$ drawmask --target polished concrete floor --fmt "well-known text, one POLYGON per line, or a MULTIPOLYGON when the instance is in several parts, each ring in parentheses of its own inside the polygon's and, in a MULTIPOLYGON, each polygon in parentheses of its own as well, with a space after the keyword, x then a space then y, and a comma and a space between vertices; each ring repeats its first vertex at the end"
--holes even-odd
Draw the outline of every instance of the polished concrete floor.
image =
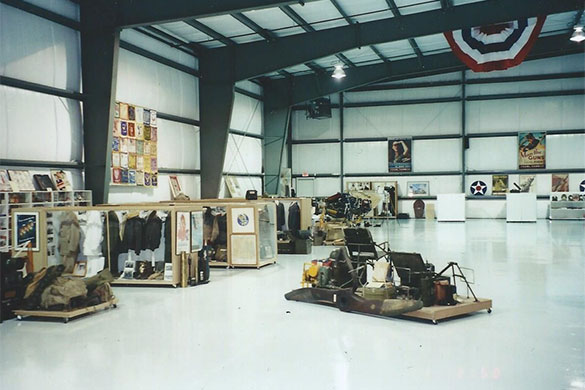
POLYGON ((490 315, 485 311, 433 325, 429 323, 400 319, 387 319, 344 313, 332 308, 286 301, 282 294, 299 286, 302 263, 312 257, 325 257, 332 247, 314 247, 313 256, 280 256, 279 263, 259 270, 213 270, 211 284, 187 289, 157 288, 115 288, 120 303, 118 308, 72 321, 68 324, 53 321, 11 320, 0 325, 0 390, 41 388, 46 389, 80 388, 93 389, 372 389, 380 388, 421 389, 585 389, 585 271, 585 226, 584 222, 539 221, 535 224, 508 224, 501 220, 470 220, 465 223, 439 223, 432 221, 393 221, 372 231, 378 241, 388 240, 394 250, 417 252, 440 268, 450 260, 475 269, 475 290, 478 296, 494 299, 494 310, 490 315))

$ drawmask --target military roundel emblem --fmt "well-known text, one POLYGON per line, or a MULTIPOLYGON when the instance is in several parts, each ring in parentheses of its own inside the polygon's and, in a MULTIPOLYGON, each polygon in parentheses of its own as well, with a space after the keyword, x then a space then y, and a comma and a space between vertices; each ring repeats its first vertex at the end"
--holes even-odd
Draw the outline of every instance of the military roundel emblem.
POLYGON ((580 183, 579 187, 579 191, 581 192, 585 192, 585 180, 584 180, 580 183))
POLYGON ((471 193, 476 196, 484 196, 487 190, 487 186, 485 182, 478 180, 479 181, 475 181, 471 184, 470 189, 471 193))
POLYGON ((249 217, 245 214, 243 213, 238 215, 237 220, 238 224, 243 227, 244 226, 248 225, 249 221, 249 217))

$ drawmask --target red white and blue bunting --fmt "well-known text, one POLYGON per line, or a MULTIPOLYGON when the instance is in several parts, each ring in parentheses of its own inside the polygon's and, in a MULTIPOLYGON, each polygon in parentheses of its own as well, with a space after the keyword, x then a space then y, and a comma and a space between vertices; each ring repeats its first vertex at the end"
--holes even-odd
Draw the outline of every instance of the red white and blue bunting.
POLYGON ((525 58, 531 49, 539 35, 545 20, 546 16, 526 18, 510 22, 446 32, 444 34, 456 56, 471 69, 476 72, 487 72, 497 70, 504 70, 519 65, 525 58))

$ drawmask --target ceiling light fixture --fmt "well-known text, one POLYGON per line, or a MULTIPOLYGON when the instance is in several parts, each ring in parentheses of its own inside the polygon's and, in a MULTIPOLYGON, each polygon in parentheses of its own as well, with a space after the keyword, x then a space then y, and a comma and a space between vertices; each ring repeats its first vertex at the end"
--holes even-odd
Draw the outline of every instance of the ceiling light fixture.
POLYGON ((332 74, 331 77, 332 77, 339 80, 347 76, 344 70, 343 69, 343 65, 335 65, 335 69, 332 74))
POLYGON ((574 29, 575 30, 572 35, 570 39, 572 41, 579 43, 585 40, 585 34, 583 30, 584 27, 582 26, 575 26, 574 29))

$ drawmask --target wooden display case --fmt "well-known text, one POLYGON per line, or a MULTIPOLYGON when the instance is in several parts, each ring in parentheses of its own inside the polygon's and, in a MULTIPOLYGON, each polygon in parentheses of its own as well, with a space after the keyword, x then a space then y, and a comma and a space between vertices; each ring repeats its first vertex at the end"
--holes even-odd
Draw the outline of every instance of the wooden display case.
MULTIPOLYGON (((167 206, 158 204, 140 205, 109 205, 89 207, 54 207, 20 208, 16 211, 28 212, 33 211, 38 213, 39 245, 38 251, 33 252, 33 268, 35 272, 41 268, 60 263, 59 259, 56 255, 58 248, 57 242, 58 236, 57 216, 61 213, 70 211, 79 216, 92 211, 100 212, 103 219, 103 225, 106 230, 104 234, 106 241, 107 253, 101 253, 101 257, 105 258, 105 267, 109 268, 113 261, 124 264, 127 259, 123 255, 132 251, 122 252, 118 255, 118 259, 110 259, 111 244, 109 240, 110 236, 109 231, 110 227, 109 212, 116 212, 116 215, 124 216, 138 213, 149 214, 154 211, 166 214, 165 220, 162 225, 161 240, 159 247, 154 250, 143 250, 137 255, 127 255, 135 258, 130 261, 153 261, 164 262, 165 258, 164 247, 164 231, 165 223, 171 224, 171 250, 170 255, 171 261, 164 264, 172 264, 172 276, 168 280, 126 279, 122 277, 115 280, 110 284, 115 285, 169 286, 177 286, 181 284, 181 256, 177 249, 177 226, 176 219, 177 213, 188 213, 202 211, 202 207, 197 205, 185 206, 167 206), (166 217, 170 219, 167 223, 166 217)), ((197 276, 197 261, 191 261, 192 266, 189 273, 197 276)), ((198 250, 191 252, 189 247, 187 254, 197 260, 198 250)))

